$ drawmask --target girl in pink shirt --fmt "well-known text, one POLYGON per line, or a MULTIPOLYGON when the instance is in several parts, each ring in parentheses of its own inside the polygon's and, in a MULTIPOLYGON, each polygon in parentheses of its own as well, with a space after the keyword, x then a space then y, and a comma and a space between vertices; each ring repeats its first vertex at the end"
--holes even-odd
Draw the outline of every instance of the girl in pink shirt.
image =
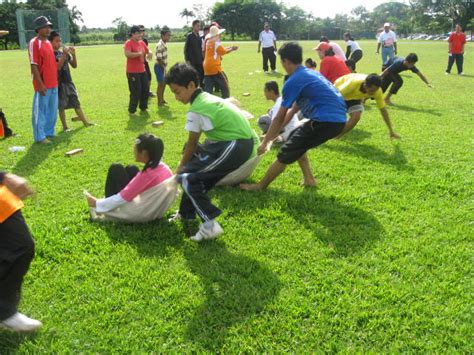
POLYGON ((113 210, 122 205, 133 200, 136 196, 170 178, 173 174, 169 167, 161 161, 164 149, 162 140, 150 134, 147 133, 139 135, 134 146, 135 161, 146 164, 141 172, 138 167, 131 165, 124 167, 123 165, 115 163, 110 166, 106 180, 105 193, 106 198, 98 199, 92 196, 87 196, 88 203, 90 207, 95 207, 98 213, 103 213, 113 210))

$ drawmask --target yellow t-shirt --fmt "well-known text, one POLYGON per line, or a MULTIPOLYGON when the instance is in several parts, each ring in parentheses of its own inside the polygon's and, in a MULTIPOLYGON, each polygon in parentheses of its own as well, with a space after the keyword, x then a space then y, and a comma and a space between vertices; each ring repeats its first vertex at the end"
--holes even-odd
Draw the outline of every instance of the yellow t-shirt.
MULTIPOLYGON (((334 83, 335 87, 339 90, 346 101, 353 100, 360 100, 371 97, 367 93, 363 93, 360 89, 362 85, 367 77, 367 75, 363 74, 352 73, 343 76, 337 79, 334 83)), ((381 87, 372 96, 375 100, 378 108, 381 109, 385 108, 386 104, 383 98, 383 93, 381 87)))
POLYGON ((4 185, 0 184, 0 223, 2 223, 17 211, 21 209, 24 206, 22 201, 15 195, 4 185))

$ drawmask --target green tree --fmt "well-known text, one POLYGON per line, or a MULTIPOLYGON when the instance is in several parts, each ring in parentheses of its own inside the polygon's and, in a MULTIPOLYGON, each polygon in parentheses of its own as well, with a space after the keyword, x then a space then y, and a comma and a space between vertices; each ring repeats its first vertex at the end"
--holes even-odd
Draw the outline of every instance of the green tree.
POLYGON ((120 17, 115 19, 111 22, 116 26, 116 31, 113 36, 114 41, 124 41, 128 38, 129 30, 129 25, 124 21, 122 17, 120 17))
POLYGON ((189 10, 186 8, 181 11, 180 15, 182 18, 186 18, 186 24, 189 25, 189 18, 195 16, 193 12, 194 11, 189 10))

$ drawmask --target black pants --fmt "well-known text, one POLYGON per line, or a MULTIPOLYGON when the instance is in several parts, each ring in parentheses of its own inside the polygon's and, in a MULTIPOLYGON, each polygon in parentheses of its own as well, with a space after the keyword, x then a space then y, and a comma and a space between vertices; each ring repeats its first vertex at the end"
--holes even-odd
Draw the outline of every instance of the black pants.
POLYGON ((178 177, 178 181, 182 186, 184 191, 181 202, 179 212, 184 219, 194 219, 197 213, 203 222, 212 220, 221 214, 221 210, 212 204, 207 192, 211 189, 225 176, 238 168, 249 159, 253 150, 254 142, 252 138, 226 142, 208 143, 201 145, 195 155, 186 165, 183 171, 178 177))
POLYGON ((130 94, 129 111, 131 113, 135 113, 137 109, 138 103, 141 110, 145 110, 148 108, 149 88, 149 84, 147 75, 146 71, 142 73, 127 73, 128 82, 130 94))
POLYGON ((448 62, 448 66, 446 70, 447 73, 450 73, 454 62, 456 62, 458 74, 461 74, 463 71, 463 54, 453 54, 449 56, 448 62))
POLYGON ((361 60, 363 56, 363 51, 360 49, 358 49, 351 53, 351 54, 349 58, 346 62, 346 64, 354 73, 356 70, 356 63, 361 60))
POLYGON ((262 49, 263 63, 263 69, 266 73, 269 69, 268 64, 268 61, 270 61, 271 70, 273 71, 276 70, 276 61, 275 48, 273 47, 267 47, 269 48, 264 48, 262 49))
POLYGON ((216 85, 220 88, 221 96, 225 99, 230 97, 230 92, 228 84, 227 78, 223 72, 220 73, 215 75, 209 75, 204 77, 204 91, 208 93, 213 94, 213 90, 215 85, 216 85))
POLYGON ((21 211, 17 211, 0 225, 0 322, 6 319, 17 313, 17 307, 20 301, 22 281, 28 270, 35 253, 35 246, 21 211))
POLYGON ((146 74, 149 84, 149 86, 152 79, 152 75, 149 65, 148 61, 146 61, 144 62, 145 66, 145 70, 146 74))
POLYGON ((391 84, 390 93, 393 94, 397 94, 398 90, 403 86, 403 80, 399 74, 390 74, 390 73, 382 78, 382 91, 385 93, 390 86, 391 84))
POLYGON ((309 150, 318 146, 335 137, 341 133, 346 123, 332 122, 319 122, 310 120, 293 131, 286 142, 282 146, 278 154, 277 158, 280 163, 288 165, 293 163, 299 159, 309 150))
POLYGON ((203 64, 202 62, 200 63, 190 63, 193 68, 198 72, 199 76, 200 85, 203 89, 204 87, 204 73, 203 64))
POLYGON ((138 174, 139 170, 136 166, 130 165, 126 167, 120 164, 114 163, 109 168, 106 181, 105 190, 105 196, 108 197, 112 196, 118 193, 127 186, 130 181, 138 174))

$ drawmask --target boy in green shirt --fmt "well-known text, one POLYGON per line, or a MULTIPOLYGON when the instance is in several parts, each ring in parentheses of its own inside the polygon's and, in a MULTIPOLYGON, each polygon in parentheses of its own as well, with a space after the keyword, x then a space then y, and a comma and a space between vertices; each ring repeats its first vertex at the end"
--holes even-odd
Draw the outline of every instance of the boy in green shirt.
POLYGON ((237 169, 249 159, 256 154, 256 144, 259 138, 238 108, 222 99, 202 91, 199 87, 199 75, 191 65, 178 63, 169 70, 166 76, 166 82, 170 87, 177 100, 185 104, 190 103, 185 129, 190 133, 177 171, 178 179, 183 188, 184 192, 177 217, 186 220, 195 220, 196 212, 203 221, 196 235, 190 238, 195 241, 214 239, 223 233, 223 229, 215 219, 222 212, 212 204, 207 193, 218 181, 231 172, 237 169), (206 141, 202 144, 198 144, 202 133, 207 137, 206 141))

